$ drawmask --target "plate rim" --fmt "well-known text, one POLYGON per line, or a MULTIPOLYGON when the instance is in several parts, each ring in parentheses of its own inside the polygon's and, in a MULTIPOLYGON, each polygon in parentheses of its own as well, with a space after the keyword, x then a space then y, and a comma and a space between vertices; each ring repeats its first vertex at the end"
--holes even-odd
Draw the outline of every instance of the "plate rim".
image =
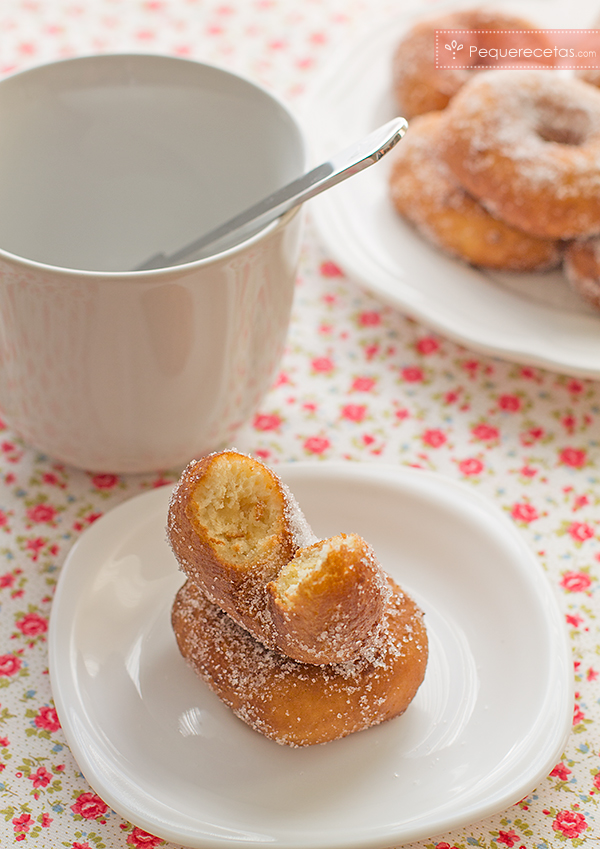
MULTIPOLYGON (((59 613, 71 581, 71 572, 78 559, 79 541, 85 537, 88 541, 101 532, 103 524, 107 525, 130 512, 137 513, 143 500, 151 501, 165 499, 172 486, 165 486, 135 495, 112 508, 82 533, 68 554, 60 574, 51 613, 48 638, 49 668, 53 697, 63 732, 75 759, 89 784, 110 807, 127 820, 164 839, 200 849, 222 849, 226 845, 256 849, 264 846, 264 840, 199 837, 191 834, 188 829, 161 829, 161 820, 139 816, 109 789, 102 785, 101 791, 95 790, 98 783, 88 756, 78 745, 70 721, 73 717, 73 706, 66 703, 61 683, 64 676, 70 677, 72 662, 63 662, 61 671, 59 643, 65 641, 71 630, 64 627, 59 613)), ((470 489, 466 484, 432 471, 384 463, 360 463, 345 461, 292 461, 274 465, 275 472, 297 471, 310 479, 326 473, 372 481, 409 481, 426 480, 447 490, 451 489, 490 514, 506 528, 527 560, 536 580, 544 590, 543 618, 547 628, 552 623, 557 648, 561 648, 563 656, 555 668, 555 678, 559 667, 563 664, 565 673, 569 670, 570 653, 566 631, 561 622, 559 605, 542 568, 523 538, 491 499, 470 489)), ((327 849, 384 849, 393 845, 401 845, 455 829, 502 811, 533 790, 555 764, 570 736, 573 695, 572 676, 567 675, 562 689, 564 718, 559 724, 558 713, 554 725, 562 725, 562 735, 557 732, 552 747, 546 746, 546 758, 536 759, 536 770, 524 780, 521 776, 519 787, 511 786, 510 793, 497 791, 491 800, 464 805, 458 814, 448 813, 429 830, 422 823, 413 831, 404 824, 394 831, 389 827, 371 829, 368 834, 349 840, 347 835, 340 839, 326 835, 318 842, 312 837, 310 845, 327 849)), ((302 839, 271 837, 268 842, 274 847, 289 849, 303 849, 307 845, 302 839)))

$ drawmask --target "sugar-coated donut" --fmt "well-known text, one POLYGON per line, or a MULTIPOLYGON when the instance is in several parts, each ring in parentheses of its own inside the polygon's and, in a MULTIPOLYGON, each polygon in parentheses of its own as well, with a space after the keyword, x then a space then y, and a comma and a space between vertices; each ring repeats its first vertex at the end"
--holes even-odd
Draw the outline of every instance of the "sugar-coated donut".
MULTIPOLYGON (((464 51, 461 55, 462 65, 482 64, 496 60, 482 58, 478 53, 471 54, 469 47, 485 48, 497 46, 497 37, 485 31, 512 30, 536 30, 536 26, 529 21, 497 11, 478 8, 459 11, 417 22, 397 44, 392 61, 392 85, 396 101, 401 114, 408 119, 427 112, 443 110, 458 91, 477 71, 470 68, 436 68, 435 57, 435 31, 443 29, 458 29, 466 31, 460 38, 464 51)), ((530 32, 527 36, 527 46, 548 47, 547 40, 543 34, 530 32)), ((519 46, 518 35, 512 34, 511 46, 519 46)))
POLYGON ((448 164, 459 183, 494 215, 515 227, 540 238, 570 239, 600 233, 600 91, 578 79, 561 77, 550 71, 514 71, 494 70, 473 77, 453 99, 446 112, 446 131, 440 141, 440 154, 448 164))
POLYGON ((172 624, 180 651, 197 673, 236 715, 254 729, 279 743, 295 747, 324 743, 364 729, 402 714, 411 702, 423 680, 427 664, 428 642, 421 612, 412 600, 391 582, 378 644, 357 661, 344 664, 314 665, 300 663, 267 648, 205 597, 198 585, 188 579, 177 595, 172 610, 172 624))
POLYGON ((312 544, 316 539, 291 492, 270 469, 259 461, 236 451, 222 451, 190 463, 181 476, 170 499, 167 523, 167 538, 181 568, 189 578, 196 582, 213 602, 265 644, 275 646, 274 628, 267 607, 266 583, 276 578, 281 569, 301 547, 312 544))
POLYGON ((588 239, 570 242, 565 251, 564 262, 564 271, 569 284, 573 290, 596 309, 600 309, 600 237, 592 237, 588 239))
POLYGON ((395 149, 389 178, 390 196, 397 211, 417 228, 422 235, 445 252, 477 266, 512 271, 528 271, 549 269, 559 264, 561 257, 560 245, 557 241, 537 238, 526 234, 495 218, 476 200, 464 190, 439 154, 439 147, 446 130, 446 112, 434 112, 414 118, 402 143, 395 149))
POLYGON ((237 715, 256 730, 284 745, 304 746, 331 741, 404 713, 424 679, 428 656, 428 641, 421 610, 382 570, 371 547, 356 533, 341 533, 326 540, 316 540, 294 498, 276 475, 259 461, 235 451, 223 451, 188 465, 170 499, 166 536, 187 579, 172 603, 171 623, 180 652, 198 674, 237 715))
POLYGON ((341 663, 357 659, 376 639, 389 593, 389 585, 371 547, 359 535, 342 533, 299 550, 293 559, 281 569, 276 579, 267 584, 268 607, 274 626, 276 647, 283 653, 296 660, 316 664, 341 663))

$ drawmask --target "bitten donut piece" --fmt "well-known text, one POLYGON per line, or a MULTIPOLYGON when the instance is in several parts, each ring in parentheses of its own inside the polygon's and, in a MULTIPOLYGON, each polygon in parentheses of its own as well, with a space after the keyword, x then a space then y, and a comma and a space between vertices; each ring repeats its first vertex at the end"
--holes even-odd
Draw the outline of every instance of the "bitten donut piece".
POLYGON ((565 275, 569 284, 573 290, 596 309, 600 309, 600 237, 594 237, 584 240, 571 242, 565 250, 564 263, 565 275))
POLYGON ((557 266, 561 259, 561 247, 558 241, 533 237, 495 218, 476 200, 464 190, 439 154, 440 145, 446 130, 446 112, 432 112, 414 119, 401 145, 394 151, 389 180, 390 196, 396 210, 429 241, 448 254, 476 266, 509 271, 541 271, 557 266))
POLYGON ((284 566, 275 580, 267 584, 268 607, 275 629, 277 648, 294 660, 316 664, 340 663, 354 660, 376 639, 389 592, 389 585, 371 547, 357 534, 340 534, 300 550, 290 562, 284 566))
POLYGON ((197 585, 189 579, 177 594, 172 612, 172 624, 180 651, 196 672, 236 715, 254 729, 281 744, 297 747, 328 742, 367 728, 402 714, 411 702, 424 678, 428 654, 427 637, 420 608, 391 581, 379 643, 369 654, 352 663, 321 666, 299 663, 278 652, 271 651, 207 599, 197 585))
POLYGON ((312 544, 316 540, 294 497, 274 473, 258 460, 234 451, 223 451, 192 462, 184 471, 171 497, 167 523, 167 536, 172 549, 184 573, 200 587, 212 601, 266 645, 275 646, 272 622, 267 610, 266 585, 294 555, 299 548, 312 544))
POLYGON ((548 47, 547 39, 542 32, 532 32, 538 28, 529 21, 497 11, 477 8, 434 17, 417 22, 398 43, 394 52, 392 64, 393 90, 400 113, 408 119, 427 112, 443 110, 462 87, 478 71, 470 66, 496 61, 491 58, 480 58, 479 49, 497 46, 497 37, 493 34, 499 30, 511 30, 511 47, 519 47, 522 41, 526 47, 548 47), (436 30, 464 30, 459 42, 464 46, 460 64, 469 66, 459 68, 435 67, 436 30), (524 39, 515 32, 524 30, 528 32, 524 39))
POLYGON ((525 232, 541 238, 567 239, 584 237, 600 233, 600 90, 577 79, 561 77, 550 71, 511 71, 495 70, 472 78, 453 99, 445 113, 446 129, 440 140, 440 156, 446 161, 458 182, 496 217, 525 232))

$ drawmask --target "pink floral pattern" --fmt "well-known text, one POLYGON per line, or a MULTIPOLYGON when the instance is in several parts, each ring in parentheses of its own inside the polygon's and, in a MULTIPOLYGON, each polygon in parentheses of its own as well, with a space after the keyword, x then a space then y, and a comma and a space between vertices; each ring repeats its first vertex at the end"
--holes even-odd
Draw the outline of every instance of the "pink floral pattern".
MULTIPOLYGON (((600 762, 599 661, 600 493, 600 389, 598 383, 481 356, 436 334, 369 296, 322 250, 309 218, 288 345, 279 373, 260 409, 239 435, 236 446, 273 463, 305 459, 387 463, 432 470, 476 488, 502 508, 536 554, 557 594, 571 641, 575 687, 572 735, 560 760, 536 790, 504 812, 449 834, 412 844, 415 849, 559 849, 577 847, 599 832, 600 762)), ((83 531, 106 511, 144 490, 174 481, 173 471, 138 477, 81 473, 36 453, 0 422, 0 833, 6 842, 77 849, 108 849, 169 846, 165 841, 118 817, 84 780, 64 740, 50 690, 46 643, 53 591, 66 554, 83 531)), ((0 16, 0 75, 58 58, 104 51, 147 51, 190 57, 231 67, 264 84, 294 106, 338 44, 399 10, 394 0, 322 0, 318 3, 289 0, 78 0, 3 0, 0 16)))

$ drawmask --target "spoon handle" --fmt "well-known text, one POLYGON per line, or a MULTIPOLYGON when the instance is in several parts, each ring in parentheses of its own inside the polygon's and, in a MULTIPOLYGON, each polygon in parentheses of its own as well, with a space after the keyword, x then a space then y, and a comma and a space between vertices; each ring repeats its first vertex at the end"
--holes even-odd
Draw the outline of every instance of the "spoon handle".
POLYGON ((163 253, 156 254, 133 270, 145 270, 176 265, 227 249, 244 240, 292 208, 364 169, 382 158, 405 134, 408 125, 404 118, 396 118, 375 130, 361 141, 353 144, 322 164, 278 190, 221 225, 168 256, 163 253))

